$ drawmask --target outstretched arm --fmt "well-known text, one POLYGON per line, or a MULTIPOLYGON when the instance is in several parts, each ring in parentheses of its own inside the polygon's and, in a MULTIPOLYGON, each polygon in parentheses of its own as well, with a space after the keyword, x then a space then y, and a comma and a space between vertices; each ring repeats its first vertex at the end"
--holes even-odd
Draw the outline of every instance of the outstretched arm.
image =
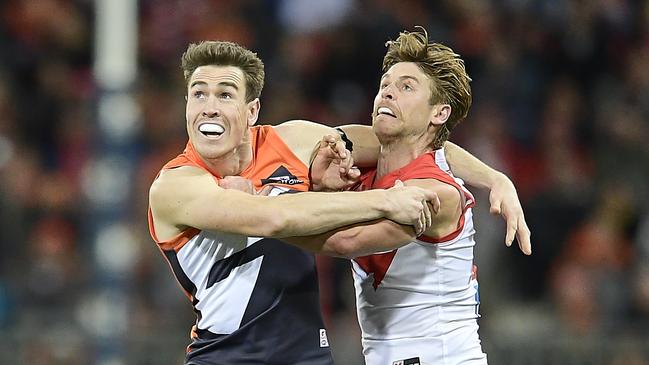
MULTIPOLYGON (((409 226, 400 225, 392 221, 382 219, 358 224, 337 229, 337 230, 313 236, 284 238, 285 241, 316 253, 347 258, 353 258, 373 253, 389 251, 397 248, 412 241, 419 235, 409 226)), ((418 179, 405 182, 406 184, 418 186, 428 191, 437 194, 439 199, 433 208, 435 212, 431 218, 430 225, 424 234, 429 237, 444 237, 456 229, 459 218, 462 213, 462 202, 458 190, 451 186, 432 179, 418 179), (440 201, 444 202, 440 205, 440 201)))
MULTIPOLYGON (((412 241, 418 234, 412 226, 399 224, 387 219, 379 219, 343 227, 330 231, 318 234, 306 236, 285 237, 281 239, 311 252, 333 256, 351 258, 373 253, 392 250, 412 241)), ((425 235, 446 235, 449 228, 455 229, 454 221, 461 212, 459 204, 458 191, 447 185, 432 181, 417 180, 405 182, 408 185, 418 186, 438 197, 431 202, 431 211, 425 215, 425 235), (447 208, 442 210, 439 197, 445 200, 447 208)), ((228 188, 235 189, 250 193, 244 178, 236 177, 228 184, 228 188)))
POLYGON ((250 195, 240 191, 225 189, 219 186, 210 174, 198 168, 190 167, 183 167, 164 171, 151 187, 150 194, 150 205, 158 234, 163 239, 172 237, 188 227, 254 236, 279 237, 306 235, 328 231, 341 226, 384 217, 403 223, 416 225, 418 230, 425 229, 426 215, 430 215, 425 201, 436 199, 435 195, 420 188, 399 186, 386 190, 376 190, 359 193, 348 192, 332 193, 312 193, 288 194, 272 197, 250 195))
POLYGON ((470 185, 490 189, 490 213, 502 215, 507 224, 505 244, 510 247, 515 237, 522 252, 529 256, 532 252, 530 238, 530 231, 525 220, 524 214, 514 184, 506 175, 490 167, 459 146, 447 141, 444 146, 446 158, 454 174, 470 185))
POLYGON ((400 225, 390 220, 380 219, 341 228, 317 235, 298 237, 289 237, 282 240, 315 253, 350 259, 378 252, 391 251, 411 241, 417 237, 411 226, 400 225))

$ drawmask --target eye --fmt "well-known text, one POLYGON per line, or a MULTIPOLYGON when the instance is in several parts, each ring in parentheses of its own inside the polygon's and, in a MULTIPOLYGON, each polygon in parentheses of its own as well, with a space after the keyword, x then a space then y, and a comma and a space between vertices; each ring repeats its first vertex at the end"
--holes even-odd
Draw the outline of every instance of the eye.
POLYGON ((412 91, 413 89, 410 85, 406 84, 405 83, 402 87, 403 90, 406 91, 412 91))
POLYGON ((204 98, 205 94, 204 92, 200 90, 197 90, 192 93, 192 96, 197 99, 204 98))
POLYGON ((220 94, 220 97, 223 99, 227 99, 225 100, 232 99, 232 97, 233 97, 231 93, 227 92, 224 92, 220 94))
POLYGON ((380 89, 383 89, 387 87, 388 85, 387 83, 383 83, 380 85, 380 89))

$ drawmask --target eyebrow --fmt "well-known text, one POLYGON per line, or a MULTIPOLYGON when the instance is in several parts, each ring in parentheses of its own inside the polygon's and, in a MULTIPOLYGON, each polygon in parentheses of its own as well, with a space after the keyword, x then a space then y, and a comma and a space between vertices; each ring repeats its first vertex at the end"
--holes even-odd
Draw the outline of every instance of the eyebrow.
MULTIPOLYGON (((418 83, 420 83, 419 79, 417 77, 410 75, 404 75, 397 78, 400 80, 410 79, 418 83)), ((386 73, 381 77, 381 81, 390 75, 386 73)))
MULTIPOLYGON (((232 82, 228 81, 223 81, 218 83, 219 86, 223 86, 230 87, 234 88, 235 90, 239 90, 239 89, 238 85, 232 82)), ((204 81, 195 81, 191 83, 189 87, 191 88, 198 85, 205 86, 208 84, 204 81)))

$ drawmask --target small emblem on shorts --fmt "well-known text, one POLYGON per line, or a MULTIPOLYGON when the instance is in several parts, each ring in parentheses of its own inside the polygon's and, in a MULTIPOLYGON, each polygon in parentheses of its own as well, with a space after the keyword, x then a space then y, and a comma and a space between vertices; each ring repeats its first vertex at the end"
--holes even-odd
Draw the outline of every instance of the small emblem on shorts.
POLYGON ((319 343, 321 348, 324 347, 329 347, 329 343, 327 338, 326 331, 325 329, 320 329, 319 332, 319 343))
POLYGON ((393 365, 420 365, 421 363, 419 357, 413 357, 415 358, 411 358, 402 360, 393 361, 392 364, 393 365))

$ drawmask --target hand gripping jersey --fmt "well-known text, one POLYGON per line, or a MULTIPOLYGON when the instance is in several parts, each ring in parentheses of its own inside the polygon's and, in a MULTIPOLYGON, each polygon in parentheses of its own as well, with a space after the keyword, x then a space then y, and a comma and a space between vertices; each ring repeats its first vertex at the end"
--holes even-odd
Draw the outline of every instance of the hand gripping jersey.
MULTIPOLYGON (((192 341, 187 350, 187 364, 333 364, 321 314, 314 255, 275 239, 252 237, 220 232, 206 231, 190 228, 170 240, 161 241, 157 238, 150 210, 149 221, 150 232, 192 304, 198 319, 192 331, 192 341)), ((270 126, 251 127, 253 158, 250 164, 240 175, 253 181, 257 190, 269 183, 275 186, 271 194, 276 195, 283 192, 309 190, 308 169, 292 152, 270 126)), ((166 164, 162 170, 186 166, 196 166, 207 170, 189 142, 183 153, 166 164)), ((238 209, 224 205, 221 209, 238 209)), ((206 201, 205 204, 220 204, 206 201)))
POLYGON ((442 149, 419 157, 406 166, 375 181, 376 171, 372 170, 362 176, 360 189, 388 188, 394 185, 395 180, 434 179, 451 185, 458 189, 464 202, 464 209, 455 231, 439 240, 423 236, 396 250, 357 258, 351 262, 357 299, 358 318, 362 332, 363 351, 367 365, 406 365, 425 364, 444 365, 467 364, 487 364, 486 355, 482 352, 477 330, 478 307, 479 303, 478 286, 473 263, 474 231, 471 208, 474 204, 474 198, 459 179, 452 177, 442 149))

